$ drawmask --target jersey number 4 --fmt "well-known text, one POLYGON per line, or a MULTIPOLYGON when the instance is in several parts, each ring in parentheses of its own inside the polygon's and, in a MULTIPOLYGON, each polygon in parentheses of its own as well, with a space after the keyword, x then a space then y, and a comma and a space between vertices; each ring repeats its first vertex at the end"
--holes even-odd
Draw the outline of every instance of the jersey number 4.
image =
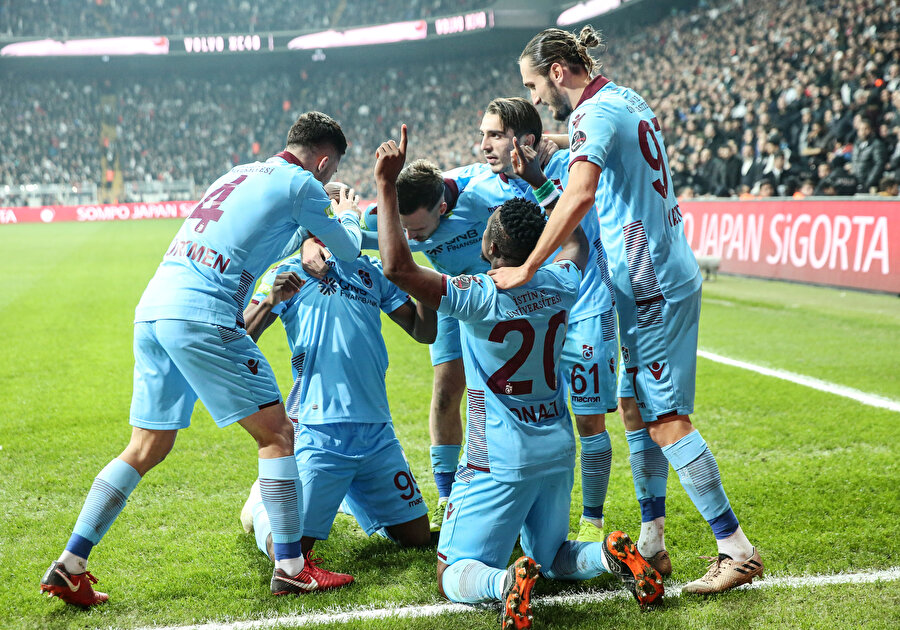
POLYGON ((651 183, 655 189, 663 199, 667 198, 669 183, 668 174, 662 150, 654 132, 660 132, 661 128, 657 118, 653 117, 651 121, 641 120, 638 129, 638 135, 641 152, 650 167, 660 173, 660 177, 651 183), (651 150, 651 141, 653 146, 651 150))
POLYGON ((211 192, 201 201, 198 204, 188 218, 200 220, 194 229, 196 232, 201 233, 205 230, 209 222, 214 222, 219 220, 224 212, 218 208, 232 192, 236 186, 243 182, 248 176, 242 175, 233 181, 225 184, 211 192))
MULTIPOLYGON (((518 331, 522 336, 522 344, 517 351, 508 361, 489 377, 487 384, 492 392, 505 395, 526 395, 532 392, 533 380, 511 381, 515 374, 529 358, 534 345, 536 334, 531 324, 526 320, 516 319, 500 322, 493 328, 488 338, 490 342, 502 343, 509 332, 518 331)), ((556 390, 556 365, 554 359, 554 349, 557 330, 566 323, 566 311, 559 311, 548 320, 548 328, 543 339, 542 359, 545 381, 550 390, 556 390)))

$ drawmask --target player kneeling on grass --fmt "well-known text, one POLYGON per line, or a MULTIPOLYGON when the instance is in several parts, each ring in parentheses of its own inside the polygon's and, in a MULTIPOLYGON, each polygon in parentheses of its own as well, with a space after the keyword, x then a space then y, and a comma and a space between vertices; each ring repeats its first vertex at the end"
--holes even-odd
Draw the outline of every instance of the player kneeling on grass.
MULTIPOLYGON (((438 546, 438 583, 442 593, 453 601, 471 603, 498 600, 504 602, 504 628, 531 628, 530 593, 543 564, 545 577, 568 580, 587 579, 609 571, 626 582, 642 607, 659 603, 663 593, 662 577, 639 554, 627 534, 613 531, 603 542, 567 541, 575 450, 572 423, 566 404, 559 364, 566 331, 567 313, 576 300, 589 249, 580 227, 568 237, 554 261, 541 267, 529 283, 509 291, 499 291, 487 274, 450 277, 415 264, 407 244, 398 217, 396 180, 406 158, 406 126, 402 127, 399 147, 392 141, 383 143, 376 154, 379 247, 387 278, 422 302, 459 320, 468 394, 468 417, 465 453, 452 488, 438 546), (504 569, 519 535, 525 555, 504 569)), ((518 264, 528 257, 545 224, 539 205, 517 198, 503 203, 490 217, 482 241, 482 254, 493 268, 518 264)))
MULTIPOLYGON (((385 385, 388 356, 381 330, 382 310, 417 342, 432 343, 436 333, 436 313, 422 304, 417 304, 385 278, 379 262, 363 255, 351 263, 337 259, 326 251, 328 272, 320 279, 303 271, 301 256, 291 257, 267 273, 244 314, 248 332, 255 340, 278 316, 282 319, 291 349, 295 382, 286 403, 289 418, 295 423, 295 454, 303 491, 302 550, 309 566, 317 564, 309 555, 315 541, 327 539, 341 501, 367 534, 379 533, 404 546, 422 546, 431 542, 426 506, 393 428, 385 385)), ((246 531, 254 531, 259 549, 271 556, 271 524, 255 483, 241 516, 246 531)), ((352 576, 320 570, 319 585, 342 586, 353 581, 352 576)))

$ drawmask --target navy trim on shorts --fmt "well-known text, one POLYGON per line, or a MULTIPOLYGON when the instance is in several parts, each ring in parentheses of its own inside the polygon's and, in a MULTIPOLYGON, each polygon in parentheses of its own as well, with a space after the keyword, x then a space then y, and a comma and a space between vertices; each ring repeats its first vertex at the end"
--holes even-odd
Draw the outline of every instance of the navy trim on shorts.
POLYGON ((274 406, 280 403, 280 400, 276 399, 274 401, 262 404, 258 406, 259 410, 262 410, 269 407, 274 406))

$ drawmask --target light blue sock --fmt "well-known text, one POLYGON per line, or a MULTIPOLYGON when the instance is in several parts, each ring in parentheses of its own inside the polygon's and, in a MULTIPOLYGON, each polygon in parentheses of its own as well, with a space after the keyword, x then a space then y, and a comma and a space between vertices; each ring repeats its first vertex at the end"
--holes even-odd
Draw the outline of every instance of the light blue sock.
POLYGON ((87 496, 74 528, 66 549, 75 555, 86 559, 92 548, 100 541, 126 504, 127 499, 141 479, 137 471, 129 464, 117 458, 111 461, 96 477, 87 496))
POLYGON ((723 487, 717 462, 699 432, 695 430, 674 443, 661 449, 676 471, 686 492, 703 517, 708 521, 713 529, 717 539, 727 537, 737 529, 738 523, 731 510, 730 504, 723 487))
POLYGON ((580 437, 581 449, 580 453, 583 503, 583 516, 598 519, 603 517, 603 509, 607 492, 610 474, 612 452, 610 438, 607 430, 592 436, 580 437))
POLYGON ((549 571, 542 571, 546 577, 559 580, 586 580, 607 572, 602 560, 603 554, 603 543, 591 542, 583 542, 567 540, 560 546, 549 571))
POLYGON ((630 455, 629 459, 631 467, 636 496, 641 508, 641 522, 649 522, 665 515, 665 504, 666 490, 669 462, 661 449, 650 437, 646 427, 635 431, 626 431, 626 437, 629 447, 630 455))
POLYGON ((301 517, 302 495, 295 457, 291 456, 267 459, 259 459, 259 473, 260 493, 270 523, 275 552, 276 561, 285 559, 298 558, 302 556, 300 544, 301 532, 301 517))
POLYGON ((466 559, 455 562, 447 567, 442 575, 442 581, 443 591, 449 600, 460 603, 477 603, 489 601, 496 601, 501 600, 506 570, 492 568, 478 561, 466 559))

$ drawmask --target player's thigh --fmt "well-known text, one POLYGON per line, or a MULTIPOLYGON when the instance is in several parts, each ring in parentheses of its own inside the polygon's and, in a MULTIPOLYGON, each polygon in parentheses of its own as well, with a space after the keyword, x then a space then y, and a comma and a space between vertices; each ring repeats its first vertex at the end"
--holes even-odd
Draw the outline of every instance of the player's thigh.
POLYGON ((184 377, 209 411, 218 426, 223 427, 249 416, 267 407, 281 403, 281 395, 271 368, 260 350, 243 329, 233 329, 211 324, 178 320, 157 320, 156 325, 157 337, 184 377))
POLYGON ((363 457, 358 470, 346 494, 346 500, 362 529, 369 535, 381 528, 409 522, 427 514, 427 507, 400 443, 396 437, 391 422, 368 426, 371 431, 369 452, 363 457))
POLYGON ((511 484, 495 482, 489 473, 461 467, 457 473, 451 490, 438 544, 438 558, 448 565, 462 559, 475 559, 493 567, 506 567, 517 538, 534 503, 540 499, 537 487, 529 482, 511 484))
POLYGON ((133 382, 133 393, 130 411, 130 424, 138 428, 161 431, 182 429, 188 427, 197 396, 157 337, 156 330, 156 322, 136 322, 134 326, 134 337, 133 348, 135 360, 133 382))
POLYGON ((625 321, 627 325, 621 326, 623 369, 620 373, 618 393, 621 398, 634 397, 645 422, 651 422, 662 416, 673 415, 688 415, 693 412, 696 374, 696 358, 700 304, 700 290, 683 299, 666 301, 661 305, 659 316, 653 318, 648 325, 640 326, 641 318, 620 317, 620 323, 625 321))
POLYGON ((437 333, 435 342, 429 345, 432 366, 436 366, 446 362, 461 358, 462 356, 459 326, 458 320, 442 313, 438 313, 437 318, 437 333))
POLYGON ((616 379, 617 359, 619 352, 615 328, 615 312, 611 310, 607 313, 570 323, 567 330, 560 361, 561 371, 570 395, 572 410, 576 415, 591 415, 611 413, 617 408, 616 379))
POLYGON ((545 476, 531 482, 539 486, 538 499, 534 503, 525 520, 521 533, 521 544, 524 554, 530 556, 539 564, 549 569, 553 562, 559 548, 566 539, 569 531, 569 518, 574 472, 569 470, 545 476))
POLYGON ((317 425, 297 425, 295 432, 295 454, 303 496, 303 535, 317 539, 327 539, 338 509, 364 459, 366 435, 359 434, 354 423, 334 423, 317 425))

